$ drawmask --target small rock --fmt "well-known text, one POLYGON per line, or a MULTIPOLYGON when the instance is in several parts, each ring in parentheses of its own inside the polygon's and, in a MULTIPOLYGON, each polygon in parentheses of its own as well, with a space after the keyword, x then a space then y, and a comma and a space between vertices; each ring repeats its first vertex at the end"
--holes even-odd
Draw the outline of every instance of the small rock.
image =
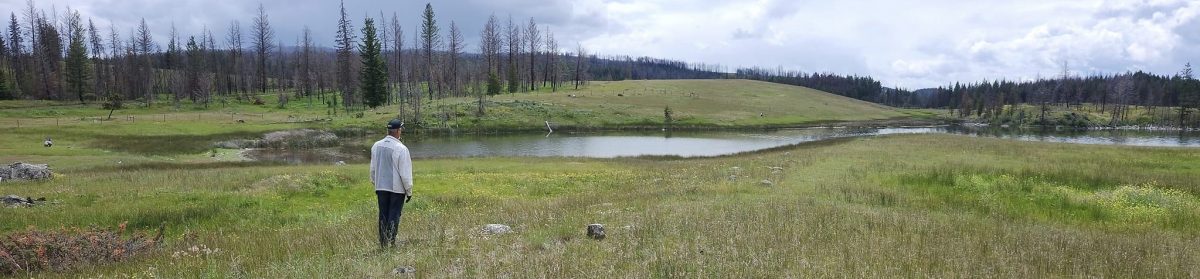
POLYGON ((8 195, 1 198, 0 197, 0 201, 1 201, 7 204, 8 203, 12 202, 13 203, 18 202, 22 202, 25 200, 19 196, 15 195, 8 195))
POLYGON ((728 180, 733 181, 734 181, 739 177, 735 174, 731 174, 730 176, 729 174, 728 180))
POLYGON ((406 274, 411 274, 416 272, 415 268, 411 266, 399 266, 401 267, 396 267, 392 272, 393 275, 406 274))
POLYGON ((336 166, 343 166, 348 165, 343 161, 338 161, 333 164, 336 166))
POLYGON ((482 232, 486 234, 498 235, 505 234, 513 232, 512 231, 511 227, 501 224, 486 224, 482 230, 482 232))
POLYGON ((780 173, 784 170, 783 169, 782 167, 778 167, 772 166, 773 167, 768 167, 771 171, 771 173, 776 174, 780 173))
POLYGON ((773 182, 769 180, 765 179, 759 182, 763 186, 773 186, 773 182))
POLYGON ((603 224, 588 224, 586 230, 587 236, 593 239, 599 240, 603 240, 606 236, 603 224))

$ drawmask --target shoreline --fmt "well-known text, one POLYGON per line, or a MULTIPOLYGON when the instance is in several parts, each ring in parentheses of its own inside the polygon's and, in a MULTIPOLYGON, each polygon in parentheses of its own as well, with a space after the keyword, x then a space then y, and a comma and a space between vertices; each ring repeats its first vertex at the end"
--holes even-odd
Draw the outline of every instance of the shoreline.
MULTIPOLYGON (((880 128, 949 125, 957 122, 946 119, 894 118, 862 121, 821 121, 793 124, 743 125, 673 125, 668 128, 663 125, 624 125, 602 126, 588 126, 566 125, 553 127, 554 132, 609 132, 632 131, 663 131, 667 130, 684 132, 697 131, 750 131, 834 127, 839 128, 880 128)), ((429 128, 415 128, 411 133, 423 135, 484 135, 539 132, 550 132, 543 126, 536 128, 469 128, 465 129, 429 128)), ((345 128, 370 129, 362 127, 340 127, 345 128)))
POLYGON ((1190 132, 1195 132, 1200 131, 1200 128, 1169 126, 1139 126, 1135 125, 1119 126, 1095 126, 1077 127, 1057 125, 1053 126, 1039 125, 995 125, 987 123, 977 122, 960 122, 959 125, 971 127, 1010 129, 1044 129, 1076 131, 1167 131, 1190 132))

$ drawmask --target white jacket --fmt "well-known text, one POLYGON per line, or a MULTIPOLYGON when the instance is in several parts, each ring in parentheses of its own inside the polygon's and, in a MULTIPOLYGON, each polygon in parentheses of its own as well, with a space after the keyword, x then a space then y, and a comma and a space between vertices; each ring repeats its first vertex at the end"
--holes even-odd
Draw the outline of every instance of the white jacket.
POLYGON ((371 180, 375 186, 375 190, 387 191, 397 193, 406 193, 411 194, 413 182, 412 177, 412 164, 410 154, 406 146, 397 139, 389 135, 383 139, 374 143, 371 149, 371 155, 370 172, 371 180))

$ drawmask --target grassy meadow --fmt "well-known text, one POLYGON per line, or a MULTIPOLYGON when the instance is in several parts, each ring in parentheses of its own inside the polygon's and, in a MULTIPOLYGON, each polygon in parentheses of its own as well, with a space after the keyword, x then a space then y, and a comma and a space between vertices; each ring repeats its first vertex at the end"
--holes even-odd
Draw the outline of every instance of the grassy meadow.
MULTIPOLYGON (((152 233, 165 224, 165 242, 152 253, 121 262, 84 266, 69 270, 14 274, 19 277, 220 278, 386 278, 395 267, 411 266, 416 277, 455 278, 849 277, 1200 277, 1200 200, 1200 150, 1040 143, 949 135, 899 135, 831 140, 724 157, 687 159, 663 158, 494 158, 416 159, 415 198, 405 208, 397 250, 378 251, 375 228, 376 204, 365 165, 286 165, 245 161, 233 150, 213 150, 212 142, 286 129, 363 127, 394 116, 397 106, 363 112, 363 117, 330 112, 295 99, 284 108, 238 104, 201 109, 158 106, 120 110, 112 121, 94 119, 106 113, 97 107, 45 102, 0 102, 0 162, 50 163, 58 175, 50 181, 0 183, 0 193, 49 198, 58 203, 32 208, 0 208, 0 237, 20 232, 78 227, 114 228, 125 221, 130 231, 152 233), (583 228, 590 223, 604 223, 609 237, 599 241, 586 238, 583 228), (494 223, 512 226, 514 234, 483 235, 481 227, 494 223), (39 146, 46 135, 57 141, 53 149, 39 146), (21 120, 26 126, 3 126, 21 120)), ((823 123, 937 118, 937 112, 888 108, 796 87, 745 80, 595 82, 586 89, 504 95, 490 98, 487 116, 473 117, 474 100, 462 98, 426 104, 425 111, 455 111, 447 125, 463 129, 502 130, 542 125, 547 116, 558 125, 584 128, 625 127, 661 124, 662 108, 670 104, 680 125, 715 127, 803 126, 823 123)))
POLYGON ((0 209, 5 219, 0 231, 77 226, 111 226, 127 220, 134 230, 151 230, 165 222, 168 239, 159 252, 124 263, 88 267, 62 273, 31 274, 40 277, 104 276, 109 277, 387 277, 395 266, 412 266, 420 277, 976 277, 1195 277, 1200 275, 1200 201, 1200 151, 1188 149, 1115 147, 1021 142, 947 135, 900 135, 828 141, 729 157, 675 160, 642 159, 492 158, 416 160, 416 197, 406 208, 400 234, 402 247, 393 251, 377 252, 374 229, 375 201, 363 166, 277 166, 248 163, 191 163, 75 169, 51 181, 0 185, 0 190, 60 200, 58 205, 23 209, 0 209), (605 223, 610 236, 602 242, 585 238, 583 228, 588 223, 605 223), (511 225, 516 233, 496 236, 480 234, 480 227, 491 222, 511 225), (210 248, 211 253, 190 253, 190 247, 210 248))

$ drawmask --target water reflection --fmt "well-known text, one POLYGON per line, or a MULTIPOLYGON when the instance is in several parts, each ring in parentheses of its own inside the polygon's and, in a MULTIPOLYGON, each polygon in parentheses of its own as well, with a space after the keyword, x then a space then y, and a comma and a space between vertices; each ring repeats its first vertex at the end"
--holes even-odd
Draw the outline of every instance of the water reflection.
MULTIPOLYGON (((1089 144, 1174 147, 1200 147, 1200 132, 1107 130, 1103 131, 1089 131, 980 128, 976 127, 945 126, 941 127, 867 128, 816 128, 763 131, 643 132, 572 133, 487 135, 453 136, 429 138, 405 138, 414 158, 515 156, 538 157, 551 157, 555 156, 605 158, 636 156, 665 156, 698 157, 727 155, 827 139, 896 134, 920 134, 943 133, 1016 140, 1089 144)), ((299 164, 303 163, 362 162, 368 160, 367 151, 374 138, 349 139, 345 147, 308 150, 256 150, 248 152, 248 156, 257 160, 279 161, 299 164)))

